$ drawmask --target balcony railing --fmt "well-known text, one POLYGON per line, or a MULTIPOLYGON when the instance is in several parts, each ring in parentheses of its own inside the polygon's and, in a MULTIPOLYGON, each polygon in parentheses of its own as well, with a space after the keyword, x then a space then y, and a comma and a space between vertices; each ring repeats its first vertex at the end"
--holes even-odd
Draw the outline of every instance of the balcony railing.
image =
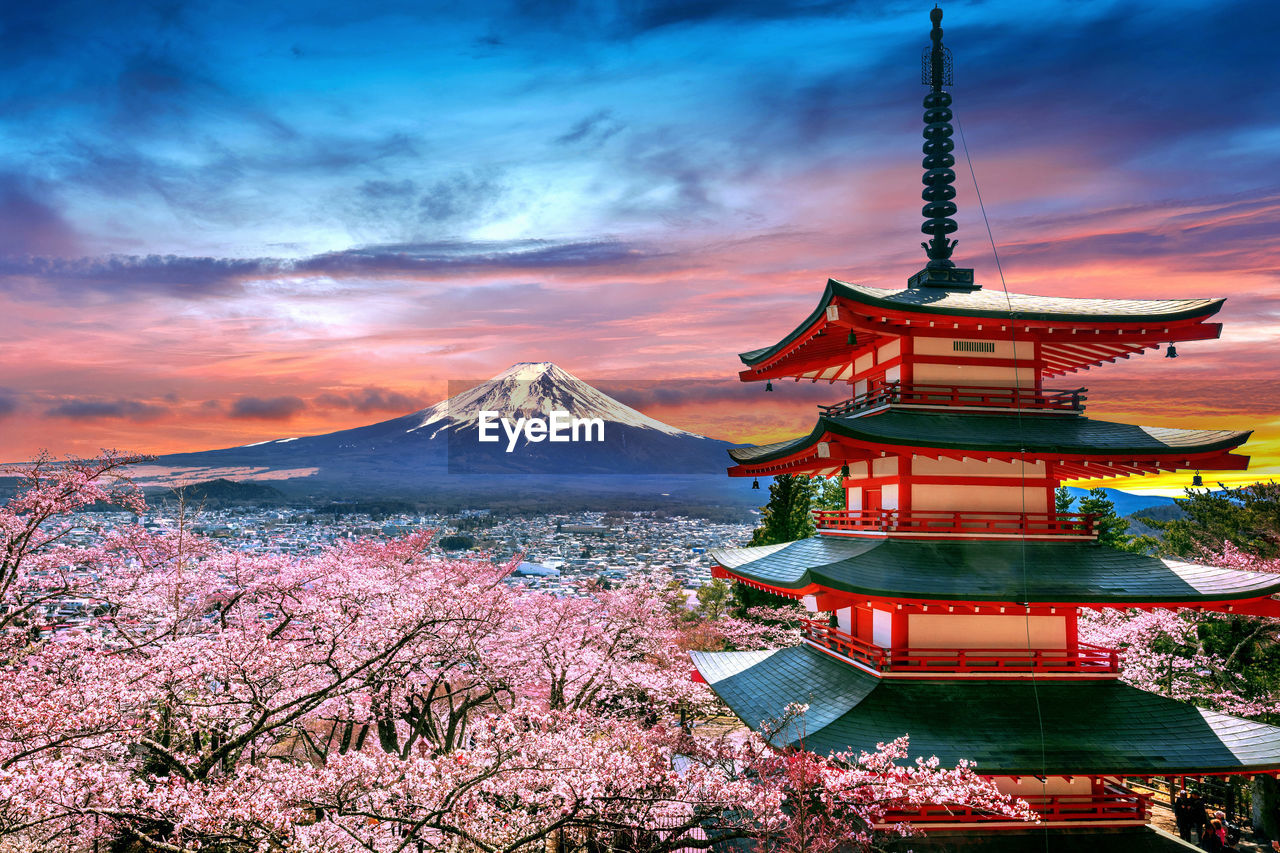
POLYGON ((910 674, 961 673, 1003 674, 1021 672, 1111 674, 1120 672, 1120 656, 1119 651, 1085 643, 1070 649, 1043 649, 921 648, 891 649, 881 647, 814 620, 804 620, 804 635, 807 640, 882 673, 910 674))
POLYGON ((843 402, 827 406, 819 405, 819 411, 825 416, 841 416, 889 404, 1039 410, 1062 411, 1084 411, 1086 388, 1041 390, 974 386, 904 384, 895 382, 876 386, 843 402))
POLYGON ((1075 513, 1026 513, 1018 512, 870 509, 864 510, 814 510, 813 515, 816 527, 820 530, 878 532, 890 535, 921 535, 950 534, 977 535, 1094 537, 1097 514, 1075 513))
MULTIPOLYGON (((1042 821, 1052 823, 1081 821, 1098 822, 1146 822, 1150 816, 1150 797, 1113 785, 1108 785, 1104 793, 1091 794, 1039 795, 1020 795, 1038 813, 1042 821)), ((1013 820, 1009 817, 964 807, 928 804, 913 810, 891 810, 884 815, 885 824, 908 822, 915 824, 946 823, 977 823, 1013 820)))
POLYGON ((802 620, 804 638, 812 642, 878 671, 886 671, 889 664, 889 650, 863 640, 825 624, 814 620, 802 620))

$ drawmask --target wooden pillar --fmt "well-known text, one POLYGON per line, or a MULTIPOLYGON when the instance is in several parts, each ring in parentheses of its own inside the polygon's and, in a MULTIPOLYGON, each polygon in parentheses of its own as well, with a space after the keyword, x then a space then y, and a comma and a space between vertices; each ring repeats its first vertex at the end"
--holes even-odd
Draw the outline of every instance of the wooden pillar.
POLYGON ((892 649, 909 649, 908 622, 908 608, 898 609, 892 610, 892 649))

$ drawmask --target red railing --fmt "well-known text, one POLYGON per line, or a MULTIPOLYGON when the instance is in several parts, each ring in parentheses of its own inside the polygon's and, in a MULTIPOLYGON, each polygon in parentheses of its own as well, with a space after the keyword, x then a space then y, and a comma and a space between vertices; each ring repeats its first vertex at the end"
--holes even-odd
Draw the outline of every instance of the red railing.
POLYGON ((1068 513, 1024 513, 1016 512, 877 509, 873 510, 813 510, 813 516, 818 530, 872 531, 903 534, 1047 535, 1089 537, 1095 536, 1094 523, 1098 514, 1068 513))
POLYGON ((1043 390, 973 386, 905 384, 895 382, 876 386, 849 399, 833 405, 818 407, 823 416, 838 416, 884 405, 897 404, 940 406, 1055 410, 1060 411, 1084 411, 1085 388, 1043 390))
MULTIPOLYGON (((1020 797, 1038 813, 1042 821, 1050 823, 1076 821, 1118 822, 1146 822, 1150 816, 1150 797, 1120 787, 1108 784, 1105 793, 1069 795, 1024 795, 1020 797)), ((927 824, 932 823, 973 823, 1014 820, 1009 817, 966 807, 929 804, 914 810, 903 809, 886 812, 884 819, 885 824, 904 822, 927 824)))
POLYGON ((904 649, 883 648, 817 621, 804 619, 806 639, 880 672, 923 674, 954 672, 997 674, 1019 672, 1103 674, 1120 672, 1120 655, 1117 650, 1083 643, 1069 649, 908 648, 904 649))
POLYGON ((802 620, 805 638, 849 658, 857 661, 878 671, 887 670, 887 649, 865 641, 823 623, 813 620, 802 620))

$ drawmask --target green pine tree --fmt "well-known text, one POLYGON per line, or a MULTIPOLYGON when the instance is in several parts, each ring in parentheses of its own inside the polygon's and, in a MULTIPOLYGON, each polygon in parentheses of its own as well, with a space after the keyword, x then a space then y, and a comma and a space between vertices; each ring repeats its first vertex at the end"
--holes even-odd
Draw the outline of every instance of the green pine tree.
POLYGON ((715 579, 698 589, 696 595, 698 604, 695 611, 703 620, 710 621, 721 619, 729 613, 731 607, 734 603, 731 586, 722 579, 715 579))
POLYGON ((1265 559, 1280 557, 1280 485, 1274 481, 1231 488, 1220 485, 1220 490, 1200 489, 1186 489, 1186 497, 1175 501, 1186 517, 1173 520, 1140 519, 1162 533, 1158 549, 1160 555, 1194 560, 1202 556, 1202 550, 1219 551, 1228 543, 1265 559))
POLYGON ((842 485, 840 476, 816 478, 812 480, 814 492, 812 500, 812 508, 818 510, 845 510, 847 506, 847 493, 842 485))
POLYGON ((1150 537, 1133 537, 1127 534, 1129 520, 1117 514, 1113 502, 1102 488, 1093 489, 1080 499, 1078 507, 1072 509, 1076 502, 1065 487, 1060 487, 1055 494, 1055 508, 1058 513, 1075 512, 1095 515, 1094 528, 1098 535, 1097 542, 1102 545, 1124 550, 1145 551, 1148 544, 1145 540, 1150 537))
MULTIPOLYGON (((755 530, 748 545, 753 546, 785 543, 808 537, 816 532, 811 513, 817 492, 816 482, 805 476, 784 474, 776 476, 770 487, 770 497, 767 505, 761 508, 761 523, 755 530)), ((792 600, 735 581, 733 585, 734 614, 743 618, 752 607, 776 607, 791 604, 792 600)))
POLYGON ((767 505, 761 508, 761 521, 748 544, 753 546, 784 543, 804 538, 813 534, 815 529, 811 513, 815 491, 814 483, 806 476, 784 474, 776 477, 770 487, 770 497, 767 505))
POLYGON ((1071 512, 1076 499, 1071 495, 1066 487, 1060 487, 1056 490, 1055 497, 1055 510, 1059 513, 1066 513, 1071 512))

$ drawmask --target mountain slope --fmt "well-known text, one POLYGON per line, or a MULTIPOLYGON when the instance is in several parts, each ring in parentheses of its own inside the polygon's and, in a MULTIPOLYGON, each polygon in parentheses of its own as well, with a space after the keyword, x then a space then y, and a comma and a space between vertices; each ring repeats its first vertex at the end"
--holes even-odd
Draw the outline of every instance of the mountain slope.
POLYGON ((669 491, 687 477, 700 481, 698 488, 711 494, 741 494, 742 483, 729 483, 724 475, 731 444, 675 428, 624 405, 549 362, 517 364, 497 376, 420 411, 378 423, 328 434, 282 439, 217 450, 164 456, 157 461, 174 476, 193 478, 269 479, 279 487, 335 494, 410 494, 418 492, 487 493, 516 490, 541 492, 569 489, 599 494, 669 491), (600 418, 604 440, 554 443, 520 438, 513 443, 499 423, 488 431, 497 441, 480 442, 480 413, 494 411, 514 425, 522 418, 545 418, 553 411, 564 411, 574 418, 600 418))

